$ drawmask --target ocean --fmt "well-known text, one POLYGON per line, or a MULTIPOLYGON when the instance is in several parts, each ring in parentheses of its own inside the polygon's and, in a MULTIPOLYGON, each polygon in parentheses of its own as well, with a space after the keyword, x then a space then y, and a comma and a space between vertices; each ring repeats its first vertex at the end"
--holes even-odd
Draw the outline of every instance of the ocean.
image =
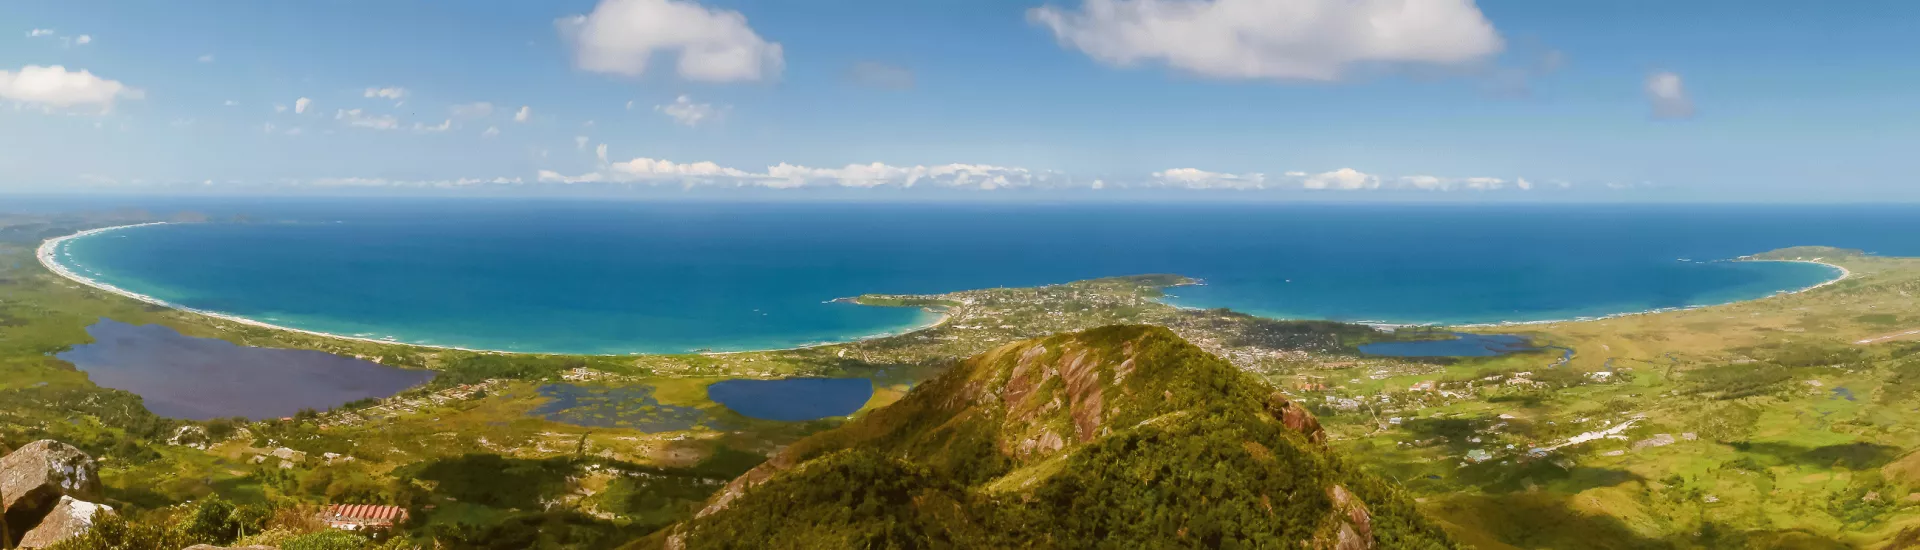
POLYGON ((371 201, 278 199, 168 205, 247 221, 148 226, 69 240, 61 261, 103 282, 185 306, 325 333, 488 350, 617 354, 785 348, 910 330, 935 319, 923 311, 829 302, 864 293, 928 293, 1150 273, 1173 273, 1202 278, 1206 285, 1171 289, 1170 304, 1193 307, 1223 307, 1276 318, 1455 324, 1562 319, 1738 301, 1811 286, 1836 276, 1831 268, 1814 264, 1717 261, 1794 245, 1832 245, 1894 255, 1920 255, 1920 208, 1905 206, 1178 204, 1047 204, 713 203, 471 199, 421 199, 371 201))

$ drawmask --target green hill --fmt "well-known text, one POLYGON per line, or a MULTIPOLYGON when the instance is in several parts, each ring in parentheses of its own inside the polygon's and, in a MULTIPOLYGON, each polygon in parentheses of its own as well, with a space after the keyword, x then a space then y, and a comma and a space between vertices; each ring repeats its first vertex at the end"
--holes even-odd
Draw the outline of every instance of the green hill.
POLYGON ((960 363, 896 403, 839 428, 803 439, 725 487, 696 518, 635 542, 628 548, 1083 548, 1451 548, 1456 545, 1396 488, 1360 470, 1325 447, 1317 419, 1267 385, 1159 327, 1113 326, 1006 345, 960 363))

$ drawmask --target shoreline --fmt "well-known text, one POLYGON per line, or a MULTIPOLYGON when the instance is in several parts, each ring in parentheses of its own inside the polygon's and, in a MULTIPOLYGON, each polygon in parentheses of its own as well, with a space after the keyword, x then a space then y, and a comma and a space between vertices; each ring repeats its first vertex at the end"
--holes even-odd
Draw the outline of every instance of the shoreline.
MULTIPOLYGON (((1805 287, 1793 290, 1782 290, 1760 297, 1710 304, 1662 308, 1609 314, 1597 316, 1525 321, 1505 321, 1461 324, 1405 322, 1399 323, 1364 321, 1337 321, 1352 324, 1363 325, 1386 330, 1417 327, 1461 329, 1475 329, 1599 321, 1636 316, 1694 310, 1760 300, 1778 296, 1798 294, 1815 290, 1840 282, 1853 276, 1851 271, 1842 266, 1822 261, 1818 258, 1811 260, 1748 259, 1744 258, 1717 261, 1807 263, 1825 266, 1840 272, 1837 277, 1805 287)), ((1268 316, 1237 310, 1232 311, 1279 321, 1327 321, 1320 319, 1268 316)), ((1184 310, 1197 311, 1211 308, 1179 305, 1167 302, 1163 298, 1160 303, 1184 310)))
MULTIPOLYGON (((168 224, 176 222, 149 222, 92 229, 46 240, 36 249, 36 257, 42 266, 54 274, 85 286, 145 303, 248 326, 341 340, 384 345, 493 354, 619 357, 651 355, 692 355, 715 356, 800 350, 851 344, 884 338, 903 336, 943 326, 954 317, 950 312, 937 312, 925 307, 921 310, 939 315, 933 322, 899 330, 867 335, 837 342, 819 342, 779 348, 703 352, 695 351, 662 353, 640 352, 618 353, 565 353, 493 350, 408 342, 328 333, 284 326, 234 315, 188 307, 130 291, 87 277, 67 268, 55 258, 60 245, 72 239, 131 228, 168 224)), ((1417 323, 1351 322, 1380 329, 1394 329, 1408 327, 1429 327, 1463 329, 1476 329, 1600 321, 1626 317, 1692 310, 1808 292, 1840 282, 1853 276, 1851 271, 1842 266, 1820 260, 1754 259, 1743 257, 1725 261, 1806 263, 1825 266, 1839 272, 1839 276, 1804 288, 1780 291, 1761 297, 1713 304, 1662 308, 1597 316, 1544 320, 1457 324, 1417 323)), ((1154 301, 1174 308, 1186 310, 1207 309, 1168 303, 1164 296, 1154 301)), ((1285 321, 1318 320, 1272 317, 1249 313, 1253 316, 1285 321)), ((1188 282, 1161 288, 1205 284, 1190 277, 1188 282)), ((854 305, 865 307, 884 307, 866 305, 853 301, 854 305)))
POLYGON ((218 312, 189 307, 124 289, 80 274, 60 263, 56 257, 61 245, 72 239, 102 234, 125 229, 170 224, 177 222, 148 222, 91 229, 45 240, 34 252, 41 266, 56 275, 81 285, 145 303, 242 325, 294 333, 323 338, 384 345, 490 354, 617 357, 652 355, 723 355, 798 350, 855 343, 870 340, 904 335, 942 326, 952 318, 951 314, 941 313, 932 323, 917 325, 907 329, 864 336, 841 342, 812 343, 782 348, 760 349, 718 352, 636 353, 564 353, 494 350, 408 342, 329 333, 285 326, 218 312))

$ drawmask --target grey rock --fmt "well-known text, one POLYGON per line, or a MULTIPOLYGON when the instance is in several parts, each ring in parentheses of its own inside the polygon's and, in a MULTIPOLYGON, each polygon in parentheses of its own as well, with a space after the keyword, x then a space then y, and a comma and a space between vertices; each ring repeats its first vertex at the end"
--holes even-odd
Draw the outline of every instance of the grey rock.
POLYGON ((22 447, 0 459, 0 505, 8 531, 22 538, 60 503, 62 496, 70 496, 82 501, 100 501, 104 491, 94 461, 82 451, 69 445, 49 440, 41 440, 22 447))
POLYGON ((85 534, 92 528, 96 513, 114 514, 113 509, 108 506, 77 500, 69 496, 62 496, 54 508, 30 531, 23 534, 19 543, 19 549, 35 549, 47 547, 66 539, 85 534))

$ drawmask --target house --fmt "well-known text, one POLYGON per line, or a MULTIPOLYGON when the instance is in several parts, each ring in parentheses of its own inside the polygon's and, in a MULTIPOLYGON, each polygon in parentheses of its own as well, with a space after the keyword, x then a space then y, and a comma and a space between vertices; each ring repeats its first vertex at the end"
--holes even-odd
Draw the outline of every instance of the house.
POLYGON ((399 523, 405 522, 409 516, 406 509, 396 506, 374 505, 344 505, 337 504, 329 506, 320 519, 332 528, 345 530, 388 529, 399 523))

